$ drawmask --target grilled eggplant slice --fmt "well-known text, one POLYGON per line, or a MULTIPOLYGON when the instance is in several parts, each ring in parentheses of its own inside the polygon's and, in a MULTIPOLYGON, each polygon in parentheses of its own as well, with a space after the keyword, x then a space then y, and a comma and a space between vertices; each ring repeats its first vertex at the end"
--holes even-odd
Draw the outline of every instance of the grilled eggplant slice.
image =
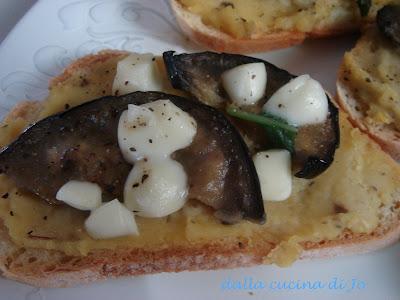
MULTIPOLYGON (((230 103, 229 98, 223 89, 221 75, 225 71, 243 64, 259 62, 264 63, 268 76, 266 91, 264 97, 256 105, 240 107, 242 110, 253 113, 260 113, 263 106, 276 91, 296 76, 269 63, 260 59, 241 55, 207 52, 175 55, 173 51, 167 51, 163 55, 169 78, 174 88, 185 91, 200 101, 224 111, 230 103)), ((312 178, 320 174, 329 167, 333 160, 335 152, 339 144, 340 137, 338 119, 338 110, 328 96, 329 102, 329 115, 327 121, 323 124, 299 127, 295 143, 295 149, 293 157, 293 168, 296 177, 307 178, 312 178)), ((232 119, 232 121, 249 142, 253 153, 268 148, 271 143, 264 137, 265 133, 262 128, 258 125, 232 119)))
POLYGON ((248 148, 235 128, 224 115, 214 108, 181 97, 155 92, 137 92, 119 97, 106 97, 83 104, 70 110, 47 118, 31 126, 16 140, 0 153, 0 170, 13 179, 19 187, 37 195, 50 203, 57 203, 55 196, 59 188, 68 181, 73 179, 94 182, 100 185, 107 199, 121 198, 125 181, 132 166, 125 162, 118 146, 117 131, 120 114, 131 104, 139 105, 161 99, 169 99, 176 105, 194 117, 198 124, 198 131, 191 146, 174 153, 174 158, 182 163, 188 175, 189 181, 189 198, 194 198, 214 208, 218 218, 227 223, 235 223, 244 218, 261 223, 265 221, 265 215, 259 182, 248 148))
POLYGON ((377 14, 377 22, 379 30, 390 40, 397 46, 400 47, 400 5, 396 5, 387 5, 380 9, 377 14))

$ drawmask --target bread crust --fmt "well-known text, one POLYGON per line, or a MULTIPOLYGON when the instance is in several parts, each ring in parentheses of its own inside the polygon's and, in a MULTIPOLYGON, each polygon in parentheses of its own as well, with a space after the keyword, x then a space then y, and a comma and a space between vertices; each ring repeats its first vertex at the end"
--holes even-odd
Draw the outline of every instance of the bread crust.
POLYGON ((400 133, 396 130, 388 126, 382 125, 382 127, 372 127, 367 125, 364 121, 365 116, 364 116, 362 111, 357 111, 355 108, 358 101, 352 94, 351 90, 346 84, 346 83, 339 78, 337 82, 337 102, 342 109, 347 112, 349 121, 354 125, 352 126, 358 127, 362 131, 367 134, 380 145, 382 149, 392 157, 395 161, 400 161, 400 133))
MULTIPOLYGON (((184 246, 164 248, 152 251, 138 248, 119 248, 115 250, 96 250, 91 252, 86 256, 69 256, 60 251, 29 248, 21 248, 11 240, 6 228, 0 219, 0 269, 3 276, 38 287, 62 287, 73 286, 113 278, 156 273, 204 270, 253 266, 265 263, 265 259, 276 246, 271 242, 259 239, 255 239, 248 242, 238 239, 222 240, 206 243, 188 243, 184 246)), ((328 240, 317 243, 307 242, 302 244, 304 250, 301 255, 301 259, 320 258, 329 258, 334 256, 368 252, 382 248, 394 243, 400 238, 400 216, 397 214, 388 227, 378 228, 371 234, 357 234, 346 231, 335 240, 328 240)), ((52 79, 51 86, 59 84, 66 80, 74 72, 82 68, 89 68, 95 62, 104 61, 117 55, 125 55, 127 52, 113 51, 104 51, 99 54, 87 56, 73 63, 58 77, 52 79)), ((35 118, 40 102, 25 102, 16 106, 10 113, 10 117, 35 118)))
POLYGON ((242 53, 252 53, 269 51, 289 47, 300 44, 307 38, 321 38, 340 35, 349 32, 353 32, 358 30, 360 26, 356 24, 348 24, 350 25, 334 28, 319 28, 311 32, 289 31, 281 31, 267 34, 251 38, 241 39, 236 39, 225 33, 206 25, 202 22, 201 17, 188 11, 178 0, 170 0, 171 6, 177 21, 184 34, 197 43, 207 47, 215 51, 244 54, 242 53))

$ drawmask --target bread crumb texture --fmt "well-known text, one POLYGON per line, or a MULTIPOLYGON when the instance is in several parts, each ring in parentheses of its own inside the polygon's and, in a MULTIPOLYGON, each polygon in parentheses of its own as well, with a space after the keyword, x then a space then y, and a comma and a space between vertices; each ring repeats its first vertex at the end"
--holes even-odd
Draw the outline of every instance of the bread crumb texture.
POLYGON ((365 123, 370 126, 388 126, 395 130, 400 131, 400 48, 393 44, 379 33, 377 28, 370 28, 360 39, 352 50, 346 53, 340 70, 339 79, 349 90, 351 96, 357 99, 357 105, 352 109, 357 112, 363 114, 365 123))
POLYGON ((250 38, 255 39, 263 36, 267 34, 285 31, 292 32, 301 32, 305 33, 322 31, 329 31, 344 28, 351 28, 365 22, 370 22, 374 20, 376 13, 382 6, 391 2, 390 0, 378 0, 372 1, 372 6, 368 15, 362 19, 356 1, 342 0, 239 0, 232 0, 224 1, 206 0, 202 1, 192 0, 178 0, 180 4, 190 12, 199 16, 204 24, 229 35, 237 39, 250 38))

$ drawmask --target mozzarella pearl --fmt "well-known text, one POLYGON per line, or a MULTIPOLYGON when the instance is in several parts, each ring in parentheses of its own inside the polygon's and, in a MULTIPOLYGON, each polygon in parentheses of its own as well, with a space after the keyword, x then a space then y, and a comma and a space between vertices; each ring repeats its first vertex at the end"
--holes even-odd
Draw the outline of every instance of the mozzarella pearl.
POLYGON ((187 176, 181 164, 171 159, 156 160, 140 161, 136 163, 129 175, 124 188, 124 202, 128 209, 135 211, 137 215, 145 217, 161 217, 166 216, 182 208, 186 201, 186 197, 188 193, 187 184, 187 176))
POLYGON ((159 100, 141 106, 131 105, 128 106, 128 110, 123 112, 120 118, 118 128, 118 140, 120 148, 124 157, 128 162, 132 163, 145 157, 163 158, 168 156, 177 150, 184 148, 191 144, 197 130, 197 124, 193 117, 176 106, 169 100, 159 100))
POLYGON ((232 101, 238 106, 253 105, 264 96, 267 82, 267 72, 264 63, 250 63, 241 65, 224 72, 222 75, 222 81, 224 88, 232 101))
POLYGON ((116 199, 104 204, 98 208, 91 212, 90 216, 86 220, 84 224, 86 231, 92 238, 99 239, 104 239, 113 238, 130 235, 137 235, 139 234, 134 214, 130 211, 116 199))
POLYGON ((130 55, 118 62, 117 67, 116 76, 115 76, 112 89, 113 95, 122 95, 137 91, 163 91, 163 84, 160 70, 158 70, 157 64, 153 55, 148 53, 146 54, 139 54, 135 53, 130 55))
POLYGON ((302 75, 293 79, 288 83, 283 86, 273 94, 269 100, 265 104, 263 108, 264 112, 283 118, 290 124, 297 126, 309 125, 323 122, 327 119, 328 113, 328 100, 325 92, 319 82, 313 79, 308 75, 302 75))
POLYGON ((268 150, 256 154, 253 159, 259 179, 261 187, 263 199, 265 201, 279 201, 286 200, 291 194, 292 188, 291 159, 290 152, 286 150, 268 150))
POLYGON ((58 191, 56 195, 56 199, 65 203, 74 208, 81 210, 92 210, 100 206, 102 201, 102 192, 100 187, 96 184, 88 182, 72 180, 62 186, 58 191))

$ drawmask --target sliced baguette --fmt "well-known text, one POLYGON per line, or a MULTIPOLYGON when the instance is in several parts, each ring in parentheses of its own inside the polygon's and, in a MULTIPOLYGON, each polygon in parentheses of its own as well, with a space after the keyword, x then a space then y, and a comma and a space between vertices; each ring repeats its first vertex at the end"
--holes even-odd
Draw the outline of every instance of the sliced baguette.
MULTIPOLYGON (((135 247, 112 250, 91 250, 87 256, 70 256, 61 251, 38 249, 18 246, 11 240, 5 225, 0 220, 0 270, 5 277, 40 287, 65 287, 118 277, 165 272, 172 272, 216 269, 221 268, 231 268, 256 265, 267 263, 269 258, 279 246, 272 241, 258 237, 244 243, 241 239, 231 238, 204 243, 188 243, 183 246, 147 250, 135 247)), ((400 197, 398 193, 392 195, 391 202, 379 209, 382 218, 379 226, 371 234, 357 234, 345 229, 340 236, 331 240, 324 240, 316 242, 310 241, 301 243, 304 250, 301 254, 301 258, 333 257, 339 255, 361 253, 379 249, 395 242, 400 236, 400 220, 399 201, 400 197)), ((66 69, 63 75, 54 79, 51 87, 62 84, 71 74, 96 70, 96 65, 120 55, 124 57, 125 53, 108 52, 86 57, 79 60, 66 69)), ((19 105, 9 114, 9 119, 24 118, 27 124, 37 119, 40 104, 36 102, 26 102, 19 105)), ((400 168, 389 156, 379 150, 378 146, 368 139, 366 151, 378 155, 380 162, 389 166, 393 172, 393 180, 400 181, 400 168)))
POLYGON ((368 26, 370 23, 370 19, 366 19, 361 22, 350 22, 334 24, 328 27, 315 28, 311 31, 305 32, 294 29, 290 30, 269 32, 255 35, 254 37, 244 38, 235 38, 213 27, 204 24, 200 16, 191 12, 187 9, 177 0, 170 0, 171 6, 180 27, 187 37, 197 43, 215 51, 233 53, 252 53, 261 52, 290 47, 301 43, 307 38, 321 38, 335 36, 350 32, 355 32, 362 26, 368 26))
POLYGON ((366 133, 380 145, 384 151, 388 153, 394 160, 399 161, 400 159, 400 132, 392 127, 381 124, 368 124, 364 122, 366 116, 364 111, 357 111, 356 107, 359 107, 358 99, 353 95, 351 90, 344 81, 339 79, 337 83, 337 95, 338 102, 342 109, 348 113, 349 119, 353 125, 358 127, 361 130, 366 133))
MULTIPOLYGON (((373 103, 377 100, 368 95, 364 100, 361 95, 363 86, 357 86, 358 93, 356 93, 351 81, 348 77, 345 62, 343 61, 340 67, 337 82, 337 94, 338 103, 344 111, 348 113, 350 122, 361 130, 366 133, 378 143, 382 148, 385 151, 398 161, 400 160, 400 131, 393 124, 375 121, 368 117, 368 110, 373 103)), ((377 48, 384 47, 390 51, 391 47, 394 48, 389 42, 382 39, 376 28, 370 28, 360 39, 355 47, 352 51, 357 51, 354 55, 361 56, 361 51, 367 51, 372 46, 377 48)), ((369 70, 365 69, 365 76, 374 80, 373 70, 369 70)), ((395 65, 400 61, 400 55, 398 60, 391 63, 395 65)), ((372 68, 381 68, 381 66, 372 66, 372 68)), ((370 83, 364 82, 365 87, 370 83)), ((400 99, 400 94, 397 94, 397 98, 400 99)), ((392 106, 397 105, 393 101, 392 106)), ((350 55, 350 52, 345 55, 350 55)))

